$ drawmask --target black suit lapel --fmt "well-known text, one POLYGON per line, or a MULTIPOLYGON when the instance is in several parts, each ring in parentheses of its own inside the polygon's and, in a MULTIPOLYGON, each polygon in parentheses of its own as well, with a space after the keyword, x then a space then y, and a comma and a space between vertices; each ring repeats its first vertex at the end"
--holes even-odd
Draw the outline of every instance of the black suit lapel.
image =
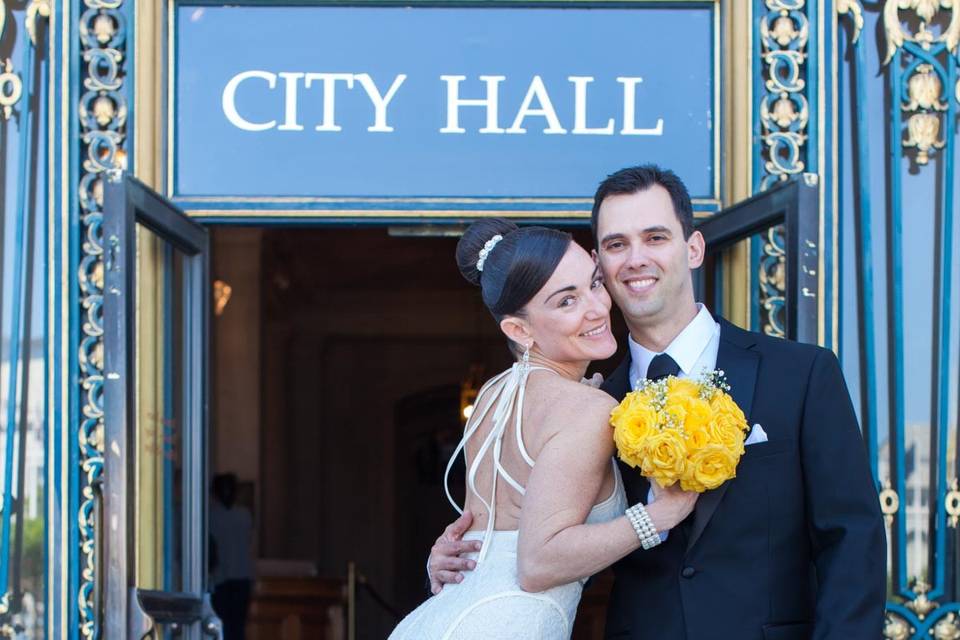
MULTIPOLYGON (((751 334, 720 318, 721 330, 717 359, 717 369, 724 371, 730 390, 731 396, 743 412, 749 423, 760 358, 759 353, 751 348, 755 343, 751 334)), ((705 492, 699 498, 695 507, 693 522, 688 540, 687 551, 696 543, 714 513, 730 483, 730 480, 714 490, 705 492)))
POLYGON ((631 358, 629 352, 614 371, 604 382, 601 387, 606 392, 618 401, 622 401, 627 393, 632 389, 629 379, 629 372, 631 364, 631 358))

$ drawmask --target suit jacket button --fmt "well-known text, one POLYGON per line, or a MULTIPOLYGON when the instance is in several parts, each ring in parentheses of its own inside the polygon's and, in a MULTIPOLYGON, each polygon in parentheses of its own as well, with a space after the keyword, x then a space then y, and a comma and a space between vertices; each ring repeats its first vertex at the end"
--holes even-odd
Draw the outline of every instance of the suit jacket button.
POLYGON ((682 577, 687 578, 691 578, 695 575, 696 571, 693 567, 688 566, 683 569, 681 573, 682 577))

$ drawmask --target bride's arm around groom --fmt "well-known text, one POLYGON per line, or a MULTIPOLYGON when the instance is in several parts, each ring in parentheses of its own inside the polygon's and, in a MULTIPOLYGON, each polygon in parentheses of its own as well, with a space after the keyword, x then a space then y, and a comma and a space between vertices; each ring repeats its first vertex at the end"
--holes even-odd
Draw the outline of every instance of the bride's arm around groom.
MULTIPOLYGON (((608 416, 617 403, 607 394, 586 385, 567 381, 557 393, 556 402, 550 403, 552 416, 546 421, 557 425, 542 444, 527 485, 520 517, 518 552, 518 576, 521 587, 527 591, 537 592, 594 575, 629 553, 640 548, 640 540, 627 518, 622 517, 589 525, 585 521, 593 506, 610 495, 601 495, 601 481, 606 477, 614 451, 608 416)), ((657 531, 668 531, 689 514, 697 495, 676 488, 662 490, 675 499, 657 501, 647 509, 657 531)))

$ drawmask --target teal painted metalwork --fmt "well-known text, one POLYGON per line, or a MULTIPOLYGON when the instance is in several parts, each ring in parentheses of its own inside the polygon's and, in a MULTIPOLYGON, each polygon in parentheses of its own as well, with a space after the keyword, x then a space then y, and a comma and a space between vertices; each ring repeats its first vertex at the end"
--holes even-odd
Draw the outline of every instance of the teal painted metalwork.
POLYGON ((764 81, 758 96, 760 131, 755 162, 761 162, 754 186, 755 191, 761 191, 780 181, 805 171, 816 170, 810 163, 811 154, 807 144, 811 132, 810 126, 812 115, 808 93, 816 88, 808 59, 815 46, 810 48, 811 24, 815 24, 815 3, 804 0, 765 0, 757 9, 761 65, 760 76, 764 81))
MULTIPOLYGON (((16 159, 8 165, 15 171, 0 174, 0 208, 9 213, 14 228, 11 238, 4 237, 7 220, 0 214, 0 279, 9 285, 9 323, 0 333, 9 346, 4 363, 7 373, 2 424, 4 437, 2 492, 0 501, 0 634, 24 634, 30 637, 43 632, 46 619, 24 599, 29 591, 37 605, 43 606, 48 557, 45 544, 39 548, 40 557, 34 559, 40 566, 32 565, 25 570, 24 558, 36 551, 36 541, 28 539, 26 502, 35 496, 40 482, 32 480, 27 484, 27 464, 42 476, 46 467, 38 468, 26 455, 36 447, 36 430, 31 429, 31 412, 42 409, 41 422, 34 427, 45 436, 47 425, 46 380, 40 381, 44 388, 40 407, 31 386, 33 365, 40 357, 34 349, 42 339, 34 323, 35 275, 44 276, 45 256, 36 252, 38 234, 42 233, 45 210, 43 161, 44 113, 43 100, 46 96, 47 60, 38 48, 38 11, 32 2, 24 11, 6 13, 6 7, 0 6, 0 36, 8 24, 15 24, 17 37, 6 39, 13 53, 8 57, 4 72, 2 102, 5 139, 1 147, 6 161, 7 144, 14 140, 16 147, 16 159), (19 59, 16 68, 8 59, 18 55, 19 59), (15 135, 10 118, 14 114, 17 125, 15 135)), ((38 520, 46 528, 45 511, 38 520)), ((4 298, 0 286, 0 308, 4 298)), ((45 451, 40 455, 47 465, 45 451)))
POLYGON ((960 604, 936 602, 948 596, 956 597, 947 583, 947 515, 945 506, 948 489, 947 455, 949 444, 949 426, 951 300, 954 234, 954 172, 956 101, 949 99, 944 102, 945 135, 942 145, 937 145, 935 136, 920 143, 909 121, 909 139, 904 141, 903 110, 916 111, 916 96, 913 91, 913 80, 920 75, 935 74, 942 86, 953 87, 957 81, 957 59, 942 42, 931 46, 906 41, 890 57, 889 89, 894 98, 891 115, 889 171, 891 220, 890 237, 891 256, 890 309, 892 336, 890 363, 893 442, 897 491, 902 497, 906 492, 905 456, 906 434, 904 371, 904 324, 903 291, 905 285, 903 271, 903 165, 905 148, 917 147, 917 167, 923 168, 932 154, 942 147, 940 167, 944 192, 933 241, 938 241, 934 295, 934 349, 932 355, 933 384, 931 428, 935 430, 930 442, 936 444, 936 475, 930 474, 930 494, 937 497, 930 502, 935 511, 930 519, 933 539, 930 573, 911 585, 906 556, 908 534, 905 514, 901 512, 897 517, 894 555, 897 560, 895 568, 896 584, 900 596, 908 601, 903 607, 891 602, 887 608, 913 627, 912 638, 925 638, 936 629, 956 629, 952 615, 960 608, 960 604))
MULTIPOLYGON (((11 522, 14 501, 13 490, 14 446, 18 429, 17 411, 18 404, 27 400, 19 395, 22 387, 21 382, 29 363, 21 362, 20 350, 24 337, 24 312, 23 296, 28 285, 24 282, 25 268, 26 236, 29 217, 26 201, 30 183, 30 157, 32 149, 30 144, 31 116, 29 93, 20 111, 18 165, 22 173, 18 176, 13 273, 12 307, 11 314, 12 324, 11 329, 5 434, 4 469, 2 503, 2 528, 0 538, 0 597, 9 598, 9 573, 11 522)), ((27 91, 32 85, 32 76, 34 64, 34 48, 26 43, 23 52, 22 74, 27 91)))
MULTIPOLYGON (((817 86, 818 41, 825 36, 818 29, 818 3, 805 0, 754 0, 754 14, 759 16, 754 39, 754 141, 753 186, 755 193, 766 189, 801 172, 819 172, 818 145, 809 143, 817 140, 817 86)), ((757 316, 757 330, 776 336, 785 336, 785 328, 780 320, 785 314, 785 284, 774 277, 777 270, 783 273, 782 229, 769 231, 763 240, 756 239, 751 242, 762 243, 762 250, 750 250, 750 269, 754 295, 750 317, 757 316)), ((825 244, 819 251, 823 251, 825 260, 831 259, 825 244)), ((821 188, 827 188, 824 176, 820 176, 821 188)), ((827 291, 819 291, 818 295, 829 297, 827 291)))
MULTIPOLYGON (((890 279, 888 286, 890 303, 888 307, 889 322, 892 334, 889 359, 890 383, 890 400, 892 407, 892 422, 891 447, 895 460, 894 464, 896 491, 899 496, 906 496, 906 491, 904 443, 905 419, 903 395, 904 385, 903 361, 902 272, 902 211, 898 204, 901 200, 902 127, 899 104, 895 104, 890 113, 890 176, 891 212, 888 230, 890 238, 890 279)), ((906 522, 903 516, 896 518, 895 535, 893 539, 895 563, 893 570, 898 588, 903 596, 912 599, 915 595, 907 583, 906 535, 906 522)), ((889 80, 892 95, 899 95, 901 72, 898 58, 890 68, 889 80)))
MULTIPOLYGON (((944 507, 948 488, 947 450, 948 452, 950 377, 949 372, 951 315, 950 294, 952 290, 954 229, 954 182, 953 177, 956 110, 956 101, 947 99, 946 124, 944 138, 946 142, 943 159, 944 185, 944 199, 939 232, 940 240, 939 284, 936 294, 939 331, 935 337, 934 362, 933 370, 938 372, 936 399, 932 414, 937 434, 936 440, 938 449, 937 480, 935 560, 936 576, 930 596, 936 600, 946 594, 946 551, 947 515, 944 507)), ((943 78, 945 87, 954 87, 957 80, 957 65, 954 56, 947 56, 947 69, 935 64, 934 69, 943 78)), ((922 51, 932 63, 936 51, 922 51)))
POLYGON ((877 384, 876 361, 876 335, 874 317, 873 237, 872 220, 873 211, 871 194, 869 125, 867 120, 866 89, 865 75, 868 71, 865 40, 859 37, 855 23, 853 40, 854 58, 855 94, 853 103, 856 116, 857 162, 854 180, 859 196, 858 206, 859 234, 859 285, 858 310, 863 328, 863 334, 860 341, 864 354, 860 373, 865 385, 865 397, 861 407, 861 425, 865 435, 871 469, 878 488, 880 481, 878 474, 877 384))
POLYGON ((74 478, 78 528, 72 549, 79 549, 80 565, 77 580, 77 626, 81 638, 96 638, 100 636, 97 545, 100 491, 103 470, 102 437, 103 404, 102 289, 102 198, 104 172, 123 166, 129 100, 126 64, 127 39, 132 7, 121 0, 83 0, 83 11, 79 5, 71 19, 73 36, 79 47, 85 67, 72 69, 70 86, 76 91, 77 103, 71 106, 73 138, 81 141, 79 166, 73 165, 78 178, 71 181, 72 202, 77 202, 74 264, 78 264, 76 305, 81 321, 72 331, 72 344, 76 345, 76 365, 80 380, 74 415, 78 415, 76 432, 71 449, 81 473, 74 478))

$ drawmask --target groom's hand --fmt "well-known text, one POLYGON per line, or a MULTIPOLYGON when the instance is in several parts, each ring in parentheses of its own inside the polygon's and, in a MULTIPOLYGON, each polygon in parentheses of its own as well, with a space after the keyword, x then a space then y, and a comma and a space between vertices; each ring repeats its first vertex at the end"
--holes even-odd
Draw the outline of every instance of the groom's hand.
POLYGON ((593 374, 592 378, 582 378, 581 383, 585 384, 592 387, 599 389, 602 385, 604 381, 603 375, 598 372, 593 374))
POLYGON ((467 510, 455 521, 446 527, 443 533, 436 541, 431 550, 427 566, 427 570, 430 581, 431 593, 438 594, 442 589, 444 584, 459 583, 463 578, 461 571, 473 570, 477 564, 471 559, 460 558, 461 554, 479 551, 482 541, 463 541, 462 537, 472 524, 473 516, 471 512, 467 510))

